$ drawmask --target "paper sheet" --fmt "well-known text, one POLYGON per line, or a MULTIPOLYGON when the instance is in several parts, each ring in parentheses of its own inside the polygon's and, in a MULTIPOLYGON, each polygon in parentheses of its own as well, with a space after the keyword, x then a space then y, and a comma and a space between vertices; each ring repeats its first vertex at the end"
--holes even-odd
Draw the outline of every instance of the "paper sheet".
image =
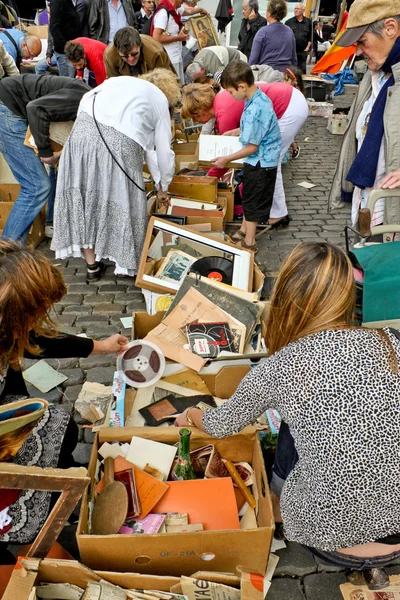
POLYGON ((178 448, 173 446, 134 436, 131 441, 130 447, 125 460, 127 460, 143 470, 148 463, 153 468, 158 469, 163 475, 165 481, 166 481, 178 448))
MULTIPOLYGON (((236 136, 199 135, 199 161, 203 161, 210 162, 219 157, 227 156, 235 153, 242 149, 243 145, 239 141, 239 137, 236 136)), ((243 159, 240 159, 233 161, 234 163, 243 164, 243 159)))
POLYGON ((43 393, 46 393, 59 385, 68 379, 68 377, 52 368, 45 360, 40 360, 22 373, 25 380, 33 385, 43 393))

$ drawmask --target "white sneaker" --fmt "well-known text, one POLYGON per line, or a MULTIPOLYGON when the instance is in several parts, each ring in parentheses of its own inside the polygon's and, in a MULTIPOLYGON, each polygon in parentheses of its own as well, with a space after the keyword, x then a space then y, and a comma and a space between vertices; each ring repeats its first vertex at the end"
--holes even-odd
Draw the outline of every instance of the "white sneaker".
POLYGON ((50 225, 46 225, 45 228, 45 237, 50 238, 54 237, 53 236, 54 231, 54 227, 50 225))

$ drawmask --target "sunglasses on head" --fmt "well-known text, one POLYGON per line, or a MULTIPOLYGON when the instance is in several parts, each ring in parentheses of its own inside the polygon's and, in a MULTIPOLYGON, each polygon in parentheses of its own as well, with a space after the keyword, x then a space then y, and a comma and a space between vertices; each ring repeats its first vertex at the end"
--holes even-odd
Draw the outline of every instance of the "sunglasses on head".
POLYGON ((136 50, 136 51, 128 53, 129 54, 120 54, 120 57, 124 59, 128 59, 130 57, 134 58, 135 57, 139 54, 140 50, 136 50))

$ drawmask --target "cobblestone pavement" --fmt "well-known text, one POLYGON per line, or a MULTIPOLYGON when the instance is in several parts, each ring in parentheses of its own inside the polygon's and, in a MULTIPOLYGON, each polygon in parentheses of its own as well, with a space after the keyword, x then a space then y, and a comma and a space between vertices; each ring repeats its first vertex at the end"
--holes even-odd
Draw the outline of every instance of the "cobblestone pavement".
MULTIPOLYGON (((288 228, 266 233, 259 238, 259 250, 257 261, 267 276, 267 292, 283 260, 292 249, 302 241, 323 239, 340 245, 344 244, 343 230, 350 213, 348 205, 333 214, 327 214, 327 198, 336 163, 342 137, 330 134, 326 129, 327 119, 314 117, 308 119, 297 137, 301 150, 300 157, 284 166, 283 170, 289 213, 293 219, 288 228), (303 181, 308 181, 316 185, 308 191, 297 184, 303 181)), ((122 329, 120 318, 145 309, 143 296, 131 278, 115 277, 110 262, 103 278, 97 283, 88 285, 85 281, 85 265, 82 259, 70 259, 62 263, 60 267, 68 285, 68 293, 55 307, 63 331, 76 334, 85 332, 90 337, 100 339, 113 333, 120 332, 130 338, 131 330, 122 329)), ((346 581, 345 573, 315 560, 308 552, 295 543, 288 543, 287 548, 276 553, 281 557, 267 600, 341 600, 339 585, 346 581)), ((111 356, 95 356, 83 359, 48 360, 52 366, 68 376, 68 380, 59 388, 43 395, 36 388, 30 387, 29 391, 32 396, 42 396, 71 412, 84 380, 111 385, 116 359, 111 356)), ((76 412, 75 417, 79 427, 79 442, 74 454, 76 464, 84 465, 88 463, 93 435, 90 430, 82 428, 83 421, 76 412)), ((75 526, 65 527, 59 541, 75 555, 77 551, 74 541, 75 526)), ((335 103, 341 106, 350 106, 353 90, 346 96, 340 97, 335 103)), ((57 264, 47 242, 40 248, 57 264)), ((392 572, 400 572, 400 567, 392 567, 392 572)), ((26 361, 28 367, 33 361, 26 361)))

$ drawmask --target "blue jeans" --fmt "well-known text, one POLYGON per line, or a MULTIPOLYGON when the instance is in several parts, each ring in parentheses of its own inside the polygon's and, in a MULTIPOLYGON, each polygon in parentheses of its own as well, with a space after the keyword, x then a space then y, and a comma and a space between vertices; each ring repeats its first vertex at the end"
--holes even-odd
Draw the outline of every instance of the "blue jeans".
POLYGON ((46 203, 50 192, 50 181, 42 162, 32 149, 24 145, 24 141, 27 130, 27 121, 16 115, 0 102, 0 149, 15 178, 21 186, 20 192, 10 213, 3 231, 2 237, 25 242, 33 221, 46 203))
POLYGON ((54 202, 56 193, 57 177, 57 172, 55 168, 51 166, 49 171, 50 187, 50 191, 48 199, 47 211, 46 218, 46 225, 53 225, 54 202))
POLYGON ((60 76, 65 76, 73 78, 75 77, 75 70, 71 63, 66 59, 65 55, 60 53, 54 52, 54 55, 56 59, 59 73, 60 76))
MULTIPOLYGON (((42 74, 47 72, 50 68, 47 64, 46 58, 39 60, 36 65, 35 70, 35 74, 42 74)), ((55 55, 53 54, 50 65, 52 67, 56 67, 57 65, 57 61, 55 55)))
POLYGON ((389 565, 400 557, 400 551, 391 553, 392 554, 370 558, 363 558, 339 553, 334 551, 330 552, 324 551, 303 545, 304 548, 308 550, 314 555, 323 560, 330 563, 343 568, 360 571, 373 568, 382 568, 389 565))

